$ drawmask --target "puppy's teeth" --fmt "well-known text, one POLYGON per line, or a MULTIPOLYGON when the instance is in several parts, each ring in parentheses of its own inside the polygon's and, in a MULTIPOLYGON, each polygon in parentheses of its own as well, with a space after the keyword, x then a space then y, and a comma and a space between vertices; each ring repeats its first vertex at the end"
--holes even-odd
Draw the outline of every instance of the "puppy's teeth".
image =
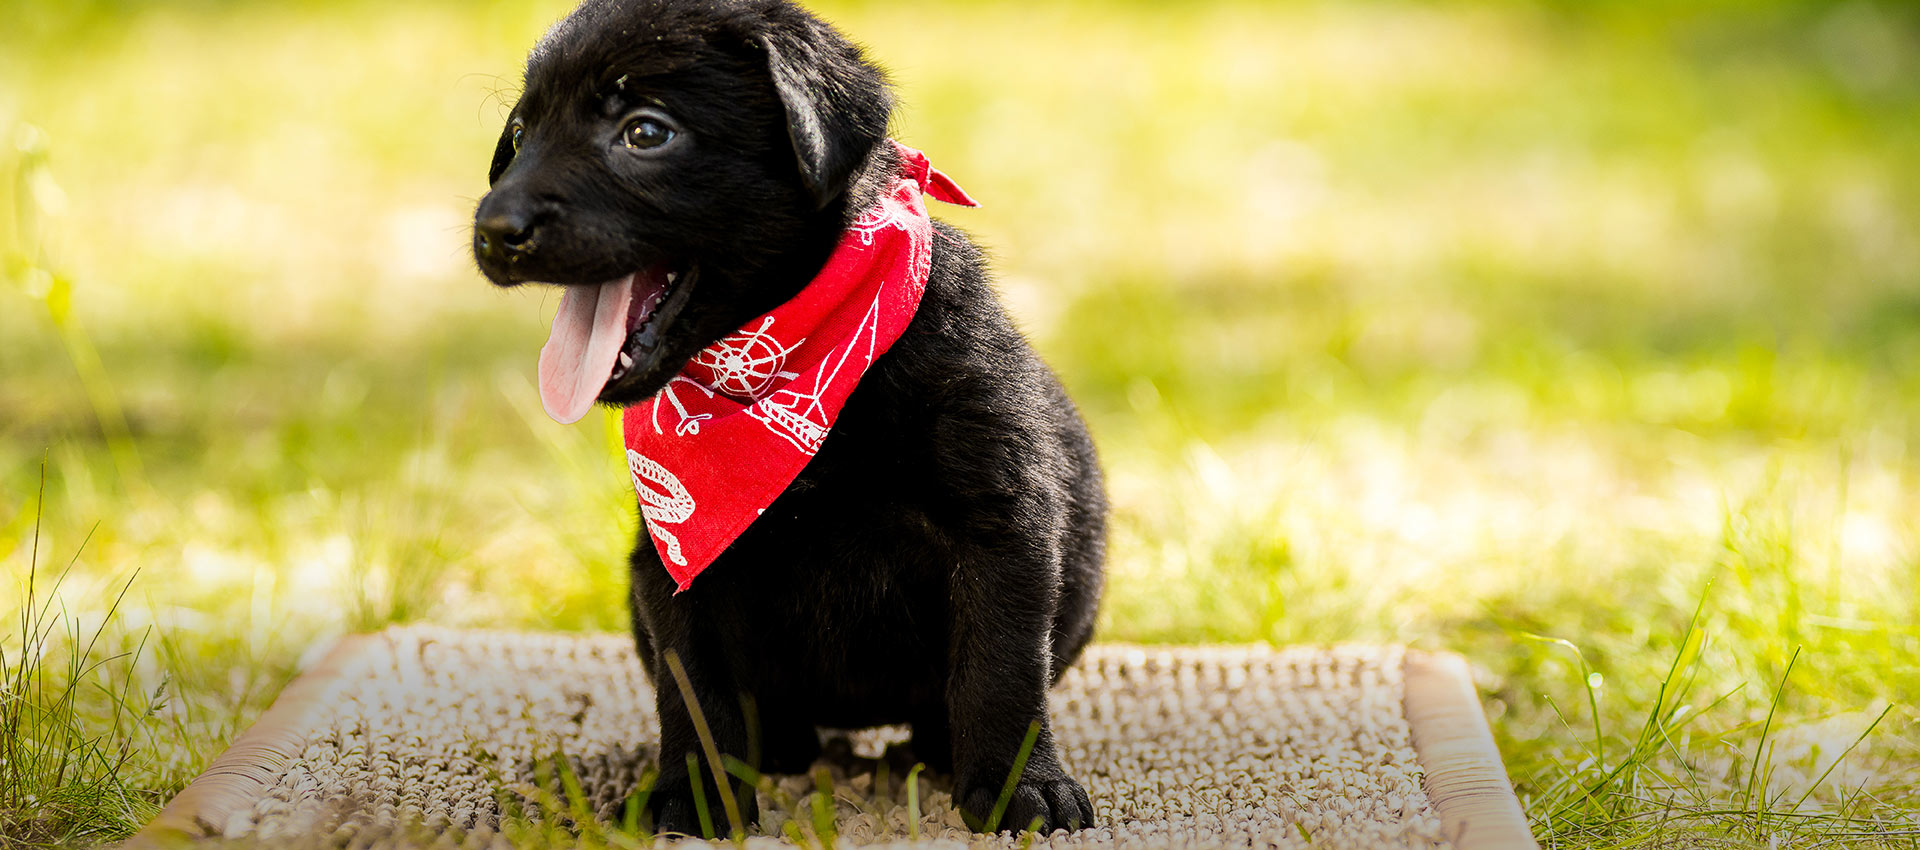
POLYGON ((622 371, 629 369, 633 366, 633 358, 626 351, 621 351, 618 358, 620 367, 622 371))
POLYGON ((669 286, 676 282, 679 275, 678 271, 669 271, 666 276, 666 281, 669 286))

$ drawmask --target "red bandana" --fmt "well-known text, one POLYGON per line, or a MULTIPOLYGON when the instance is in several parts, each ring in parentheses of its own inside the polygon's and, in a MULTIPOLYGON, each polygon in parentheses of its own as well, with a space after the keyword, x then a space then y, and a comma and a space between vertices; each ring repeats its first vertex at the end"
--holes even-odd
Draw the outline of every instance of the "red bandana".
POLYGON ((878 203, 854 220, 820 273, 797 296, 697 354, 658 394, 624 413, 626 455, 647 528, 666 567, 682 591, 782 493, 820 448, 844 403, 875 358, 889 349, 914 317, 929 276, 933 228, 921 195, 964 206, 978 205, 919 152, 895 143, 903 170, 878 203))

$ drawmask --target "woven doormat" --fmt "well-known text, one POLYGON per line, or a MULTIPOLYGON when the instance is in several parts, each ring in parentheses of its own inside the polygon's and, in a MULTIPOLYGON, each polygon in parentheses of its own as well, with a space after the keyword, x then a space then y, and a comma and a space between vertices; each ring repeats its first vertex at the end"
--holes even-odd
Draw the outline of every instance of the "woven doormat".
MULTIPOLYGON (((1535 848, 1460 657, 1388 647, 1293 648, 1094 646, 1049 695, 1053 727, 1066 764, 1088 791, 1097 814, 1095 828, 1043 837, 969 833, 951 801, 947 777, 922 775, 917 784, 920 840, 950 847, 1309 847, 1535 848)), ((347 639, 287 688, 273 707, 131 841, 139 847, 202 841, 322 847, 511 846, 515 832, 501 827, 502 816, 542 818, 565 795, 551 765, 564 757, 588 806, 601 818, 613 818, 656 754, 654 697, 625 635, 550 635, 407 628, 347 639)), ((821 764, 832 776, 840 846, 867 846, 907 841, 910 817, 901 760, 903 728, 828 734, 821 764)), ((812 825, 814 778, 780 777, 760 794, 761 827, 748 846, 785 847, 786 821, 812 825)))

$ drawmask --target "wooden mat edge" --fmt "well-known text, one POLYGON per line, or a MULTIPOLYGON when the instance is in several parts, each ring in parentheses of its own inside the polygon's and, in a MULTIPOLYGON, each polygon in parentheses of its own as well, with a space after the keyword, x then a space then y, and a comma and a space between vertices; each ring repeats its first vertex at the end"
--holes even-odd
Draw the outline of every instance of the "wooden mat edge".
POLYGON ((157 850, 219 835, 229 818, 255 804, 268 787, 279 779, 286 765, 297 758, 312 730, 315 713, 327 707, 331 694, 354 669, 356 664, 386 643, 381 634, 360 634, 342 637, 313 668, 303 672, 287 685, 265 713, 166 805, 150 823, 120 845, 125 850, 157 850))
POLYGON ((1507 775, 1464 658, 1454 653, 1408 650, 1403 662, 1404 709, 1411 731, 1412 742, 1424 771, 1423 787, 1442 820, 1444 833, 1458 850, 1539 850, 1507 775))

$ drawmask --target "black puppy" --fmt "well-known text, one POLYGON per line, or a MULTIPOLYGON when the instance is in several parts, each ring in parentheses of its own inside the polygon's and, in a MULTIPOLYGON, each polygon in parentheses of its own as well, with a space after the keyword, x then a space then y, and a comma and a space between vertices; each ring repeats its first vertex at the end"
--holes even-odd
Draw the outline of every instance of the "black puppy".
MULTIPOLYGON (((816 728, 911 723, 915 756, 953 776, 956 801, 983 821, 993 807, 1031 724, 1039 723, 1038 739, 1001 823, 1018 829, 1038 818, 1044 830, 1090 825, 1090 800, 1063 767, 1047 724, 1045 692, 1088 642, 1101 589, 1105 502, 1094 449, 1076 409, 995 300, 982 254, 960 231, 936 222, 925 294, 899 341, 872 362, 811 461, 692 584, 680 589, 644 525, 631 558, 633 627, 640 656, 659 693, 661 773, 650 803, 659 830, 692 833, 696 827, 692 782, 703 782, 707 801, 720 800, 708 768, 688 776, 686 756, 702 752, 668 659, 680 660, 721 752, 758 760, 768 772, 803 772, 820 751, 816 728)), ((629 306, 617 364, 606 374, 542 376, 550 408, 641 404, 662 391, 699 352, 803 292, 851 225, 900 171, 902 152, 885 140, 892 101, 883 75, 833 29, 784 0, 588 0, 533 48, 523 92, 499 141, 475 225, 475 254, 486 276, 501 287, 536 281, 594 293, 642 279, 653 296, 629 306)))

